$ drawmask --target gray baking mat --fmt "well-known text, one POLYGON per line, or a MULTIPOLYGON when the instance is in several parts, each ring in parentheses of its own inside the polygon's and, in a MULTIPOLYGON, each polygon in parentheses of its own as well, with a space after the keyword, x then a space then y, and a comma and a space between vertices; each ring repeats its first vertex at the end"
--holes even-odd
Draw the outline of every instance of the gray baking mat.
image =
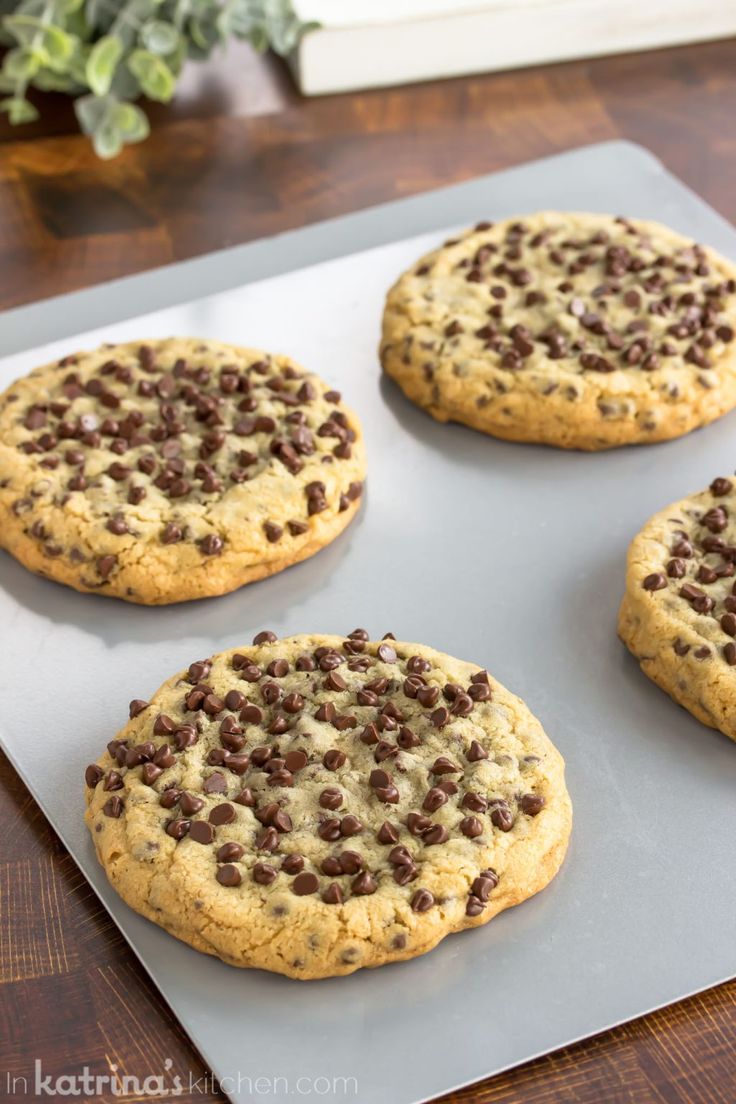
POLYGON ((365 508, 342 538, 312 560, 224 598, 164 609, 144 609, 70 591, 32 576, 8 557, 0 555, 0 615, 4 637, 2 741, 7 752, 194 1042, 234 1101, 301 1099, 409 1104, 501 1070, 706 987, 734 974, 736 746, 678 708, 642 675, 614 636, 628 540, 652 511, 734 468, 734 415, 677 442, 592 456, 510 444, 433 422, 379 375, 376 349, 384 291, 403 268, 456 225, 542 208, 606 210, 662 220, 736 257, 736 232, 645 152, 625 143, 609 143, 7 314, 0 319, 3 347, 16 352, 0 364, 2 385, 37 362, 98 341, 170 334, 197 334, 287 351, 338 386, 364 417, 370 468, 365 508), (528 701, 566 757, 576 819, 569 856, 560 875, 544 893, 475 931, 455 936, 423 959, 312 984, 230 968, 191 950, 130 911, 107 886, 82 825, 82 770, 126 719, 128 699, 148 696, 168 674, 211 651, 249 641, 257 630, 346 632, 357 626, 428 644, 483 665, 528 701), (18 351, 52 338, 56 344, 30 352, 18 351))

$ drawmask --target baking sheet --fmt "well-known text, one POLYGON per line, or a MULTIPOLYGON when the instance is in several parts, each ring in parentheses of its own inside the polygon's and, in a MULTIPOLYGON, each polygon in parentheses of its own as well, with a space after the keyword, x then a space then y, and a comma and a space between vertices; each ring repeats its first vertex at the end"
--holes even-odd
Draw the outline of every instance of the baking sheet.
POLYGON ((735 974, 736 746, 680 709, 643 676, 614 635, 627 543, 646 518, 663 505, 733 469, 735 415, 677 442, 590 456, 495 441, 462 427, 437 425, 379 376, 376 349, 384 291, 403 268, 457 225, 544 208, 604 210, 660 219, 736 258, 736 232, 645 152, 626 143, 606 143, 399 203, 0 316, 0 348, 10 352, 53 337, 63 339, 0 361, 0 387, 41 361, 102 341, 181 334, 204 335, 288 352, 338 386, 364 418, 370 469, 364 509, 346 534, 312 560, 226 597, 162 609, 147 609, 76 593, 28 574, 7 555, 0 555, 0 615, 5 693, 0 724, 2 745, 229 1096, 239 1102, 269 1096, 409 1104, 476 1080, 706 987, 735 974), (346 632, 357 626, 425 643, 485 666, 529 703, 565 756, 577 823, 562 873, 543 894, 474 931, 450 938, 427 957, 342 978, 304 984, 259 972, 237 971, 184 946, 129 910, 108 887, 82 823, 82 770, 124 722, 130 697, 148 697, 165 677, 201 655, 250 640, 257 630, 346 632))

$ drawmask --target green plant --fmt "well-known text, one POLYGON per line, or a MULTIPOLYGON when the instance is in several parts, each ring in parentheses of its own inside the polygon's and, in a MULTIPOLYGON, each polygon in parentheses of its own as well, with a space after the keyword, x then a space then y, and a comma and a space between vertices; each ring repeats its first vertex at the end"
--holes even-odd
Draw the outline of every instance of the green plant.
POLYGON ((65 92, 75 97, 75 110, 81 128, 90 137, 100 158, 114 158, 125 144, 143 140, 149 133, 147 116, 135 101, 141 96, 164 103, 172 98, 181 68, 187 58, 207 59, 214 47, 232 38, 248 39, 261 52, 269 46, 282 55, 290 52, 308 26, 300 22, 288 0, 19 0, 0 0, 0 41, 8 47, 0 69, 0 110, 6 111, 13 125, 33 121, 39 113, 27 97, 29 88, 65 92))

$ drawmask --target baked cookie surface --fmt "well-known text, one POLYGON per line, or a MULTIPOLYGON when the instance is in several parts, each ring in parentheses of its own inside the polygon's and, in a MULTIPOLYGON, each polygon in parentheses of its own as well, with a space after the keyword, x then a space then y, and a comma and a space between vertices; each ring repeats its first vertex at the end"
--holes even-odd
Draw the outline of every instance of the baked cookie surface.
POLYGON ((359 420, 325 382, 284 357, 207 340, 169 339, 101 347, 36 369, 0 395, 0 545, 31 570, 82 591, 94 592, 146 604, 160 604, 221 594, 278 571, 309 556, 333 540, 357 513, 366 466, 359 420))
POLYGON ((701 721, 736 740, 736 543, 736 481, 720 476, 705 490, 673 504, 652 517, 629 546, 625 593, 619 613, 619 636, 638 660, 644 673, 701 721))
POLYGON ((164 683, 151 701, 133 700, 130 721, 86 774, 87 823, 100 861, 116 891, 133 908, 194 947, 238 966, 262 968, 302 979, 337 975, 422 954, 451 932, 478 925, 542 889, 558 871, 566 849, 572 819, 561 757, 525 704, 477 667, 416 644, 370 640, 360 629, 346 637, 305 635, 280 640, 261 632, 252 645, 199 661, 164 683))
POLYGON ((483 223, 421 259, 388 292, 380 354, 384 370, 397 381, 408 397, 439 420, 460 422, 500 438, 590 450, 670 439, 712 421, 736 405, 736 266, 660 224, 589 214, 544 212, 495 224, 483 223))

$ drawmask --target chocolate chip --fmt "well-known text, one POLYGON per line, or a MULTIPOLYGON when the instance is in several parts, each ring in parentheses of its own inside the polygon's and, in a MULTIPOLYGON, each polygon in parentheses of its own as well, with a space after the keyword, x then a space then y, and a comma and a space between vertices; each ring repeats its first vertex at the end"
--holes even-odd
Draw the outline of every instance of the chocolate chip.
POLYGON ((323 808, 334 810, 338 808, 342 805, 344 799, 340 790, 334 787, 327 787, 321 791, 319 798, 319 805, 323 808))
POLYGON ((427 911, 435 905, 435 899, 432 893, 425 889, 419 889, 414 894, 411 900, 411 907, 414 912, 422 913, 427 911))
POLYGON ((199 542, 200 549, 204 555, 210 556, 219 554, 222 550, 224 546, 223 540, 218 536, 210 534, 199 542))
POLYGON ((193 821, 189 830, 189 838, 201 844, 209 844, 213 842, 214 838, 214 830, 211 824, 204 821, 193 821))
POLYGON ((356 835, 363 831, 363 826, 360 820, 355 815, 349 814, 340 819, 340 832, 342 836, 348 837, 356 835))
POLYGON ((337 749, 330 749, 325 754, 323 758, 323 764, 328 770, 333 771, 337 770, 346 764, 347 757, 344 751, 337 749))
POLYGON ((104 776, 104 772, 100 767, 95 764, 90 764, 85 771, 85 783, 90 788, 95 788, 104 776))
POLYGON ((376 892, 378 884, 374 876, 369 871, 364 871, 355 878, 351 884, 351 889, 352 893, 359 896, 366 895, 370 895, 376 892))
POLYGON ((643 581, 642 585, 645 590, 654 591, 666 588, 667 584, 667 580, 665 575, 659 572, 647 575, 643 581))
POLYGON ((472 740, 469 748, 466 753, 466 757, 469 762, 476 762, 484 760, 488 758, 488 753, 477 740, 472 740))
POLYGON ((188 816, 192 816, 203 808, 205 803, 203 799, 187 792, 181 794, 179 804, 183 813, 188 816))
POLYGON ((239 870, 233 864, 227 864, 218 868, 216 875, 217 881, 222 885, 228 887, 235 887, 241 884, 241 875, 239 870))
POLYGON ((462 833, 469 838, 474 838, 482 834, 483 830, 483 825, 479 818, 473 816, 469 816, 462 819, 459 826, 462 833))
POLYGON ((310 872, 304 872, 296 876, 291 887, 293 893, 299 896, 310 895, 316 892, 319 888, 319 880, 315 874, 310 872))
POLYGON ((113 795, 105 802, 102 808, 102 811, 105 816, 115 819, 119 818, 122 814, 124 807, 122 799, 117 795, 113 795))
POLYGON ((295 875, 301 872, 304 866, 304 860, 301 855, 292 853, 284 857, 280 868, 286 873, 290 875, 295 875))
POLYGON ((305 702, 301 694, 294 692, 292 692, 285 697, 282 703, 283 709, 288 713, 295 714, 303 710, 305 702))
POLYGON ((397 842, 399 838, 399 833, 395 826, 386 820, 377 831, 377 838, 379 842, 385 845, 393 844, 397 842))
POLYGON ((450 714, 446 707, 440 707, 431 714, 430 719, 431 724, 435 727, 438 728, 444 727, 450 719, 450 714))
POLYGON ((191 825, 191 821, 183 818, 174 818, 167 823, 166 828, 166 833, 178 842, 189 832, 191 825))
POLYGON ((506 832, 510 831, 514 823, 514 817, 506 801, 498 799, 493 802, 490 815, 493 825, 503 831, 506 832))
POLYGON ((485 908, 485 904, 478 898, 473 895, 470 895, 466 905, 466 916, 474 917, 483 912, 485 908))
POLYGON ((221 803, 213 808, 210 812, 208 818, 211 824, 218 825, 222 825, 230 823, 235 819, 235 811, 232 805, 228 803, 221 803))
POLYGON ((322 894, 322 901, 328 904, 336 904, 338 905, 343 903, 343 895, 340 886, 336 883, 331 883, 324 891, 322 894))
POLYGON ((117 564, 117 556, 113 555, 108 555, 97 559, 97 570, 102 579, 107 579, 111 575, 117 564))
POLYGON ((427 846, 441 844, 447 841, 449 834, 446 828, 442 825, 435 823, 432 827, 422 833, 422 841, 427 846))
POLYGON ((270 885, 277 879, 277 873, 276 869, 268 864, 260 863, 256 863, 253 868, 252 876, 254 881, 258 884, 265 885, 270 885))
POLYGON ((279 847, 279 835, 276 829, 272 827, 264 828, 264 829, 256 835, 255 843, 257 850, 274 851, 279 847))
POLYGON ((429 769, 431 774, 438 775, 442 775, 452 773, 462 773, 462 769, 445 756, 439 756, 429 769))
POLYGON ((216 854, 218 862, 228 863, 238 861, 245 854, 245 849, 239 844, 235 842, 227 842, 219 847, 216 854))
POLYGON ((536 817, 545 804, 545 799, 541 794, 528 793, 522 795, 519 800, 519 805, 521 809, 526 815, 536 817))
POLYGON ((424 687, 419 687, 416 694, 417 700, 425 707, 430 708, 435 705, 439 698, 439 688, 436 686, 428 686, 424 687))
POLYGON ((443 805, 447 802, 448 798, 447 794, 442 790, 437 787, 434 787, 429 790, 424 799, 422 806, 424 810, 431 813, 435 812, 443 805))
POLYGON ((396 884, 403 886, 408 884, 413 881, 418 877, 419 871, 412 861, 406 864, 396 865, 393 871, 392 877, 396 884))
POLYGON ((262 723, 263 719, 263 711, 256 705, 249 703, 242 708, 239 715, 240 720, 245 724, 258 725, 262 723))

